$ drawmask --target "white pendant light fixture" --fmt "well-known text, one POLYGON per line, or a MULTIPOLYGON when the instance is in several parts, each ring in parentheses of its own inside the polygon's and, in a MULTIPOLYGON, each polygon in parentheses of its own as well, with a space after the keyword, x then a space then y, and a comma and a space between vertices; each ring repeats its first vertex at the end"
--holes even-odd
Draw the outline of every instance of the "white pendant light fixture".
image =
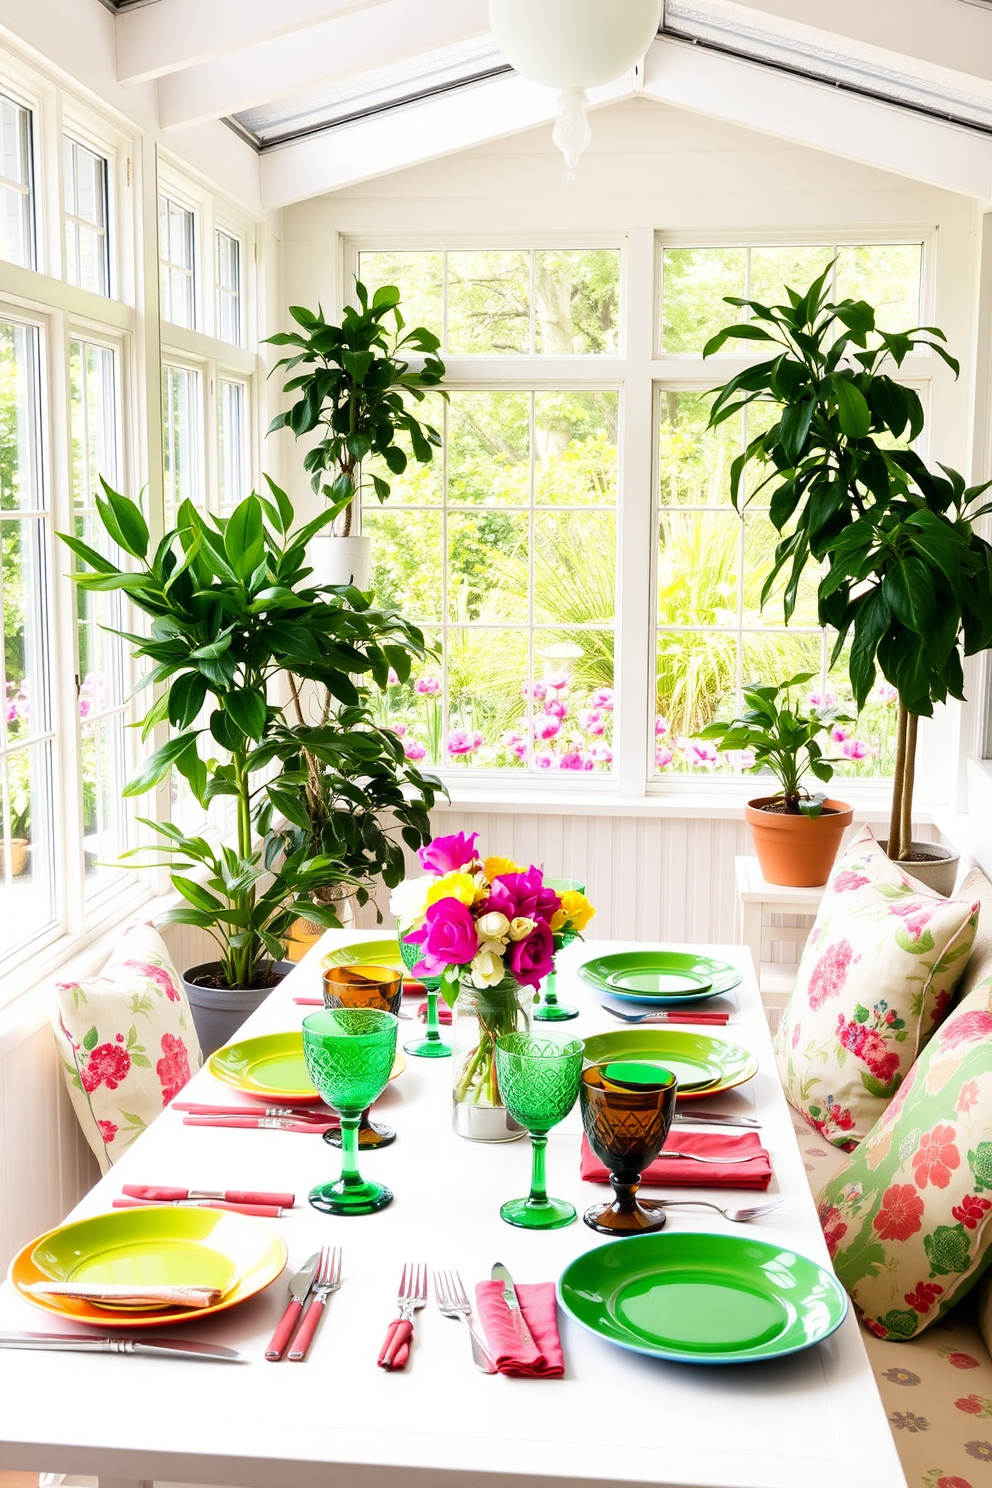
POLYGON ((552 136, 572 171, 592 136, 586 115, 586 90, 612 82, 633 68, 645 54, 659 28, 663 0, 490 0, 490 26, 499 48, 516 71, 533 82, 559 90, 559 116, 552 136))

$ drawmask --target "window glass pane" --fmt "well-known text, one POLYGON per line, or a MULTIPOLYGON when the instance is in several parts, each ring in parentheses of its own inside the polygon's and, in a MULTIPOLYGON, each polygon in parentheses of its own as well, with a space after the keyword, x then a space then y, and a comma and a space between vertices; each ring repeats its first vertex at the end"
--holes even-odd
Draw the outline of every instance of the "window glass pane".
POLYGON ((195 298, 194 213, 162 193, 159 200, 159 225, 161 269, 162 320, 189 328, 195 328, 195 298))
POLYGON ((539 251, 535 253, 535 352, 553 355, 584 353, 616 354, 618 347, 620 256, 616 250, 587 250, 583 251, 539 251))
MULTIPOLYGON (((852 724, 836 725, 832 731, 832 754, 844 760, 837 770, 838 785, 845 778, 891 777, 894 771, 896 731, 898 714, 898 697, 894 688, 879 673, 863 710, 852 724)), ((847 644, 835 665, 827 672, 826 687, 829 702, 831 696, 852 715, 856 714, 849 676, 850 644, 847 644)), ((831 655, 836 635, 830 634, 827 638, 831 655)))
MULTIPOLYGON (((786 286, 802 294, 827 267, 835 256, 836 250, 829 246, 790 245, 782 247, 756 247, 751 250, 750 289, 749 297, 768 305, 787 303, 786 286)), ((735 311, 727 306, 728 319, 735 311)))
POLYGON ((107 229, 108 164, 104 158, 71 138, 65 136, 63 143, 64 206, 66 246, 66 276, 69 283, 99 294, 109 295, 109 235, 107 229))
POLYGON ((617 491, 617 433, 618 399, 614 391, 570 392, 535 394, 535 501, 538 506, 615 506, 617 491))
POLYGON ((32 116, 31 111, 0 93, 0 258, 27 267, 35 265, 34 215, 31 145, 32 131, 32 116))
POLYGON ((877 322, 885 331, 901 331, 916 327, 921 321, 922 245, 918 243, 844 247, 839 249, 836 276, 838 298, 866 299, 875 309, 877 322))
POLYGON ((441 621, 444 591, 443 536, 444 517, 441 511, 418 511, 415 516, 401 510, 391 501, 385 508, 363 511, 362 530, 372 539, 373 581, 377 603, 398 608, 404 616, 418 624, 441 621))
POLYGON ((447 412, 447 463, 448 499, 452 504, 525 506, 529 501, 530 479, 530 395, 523 392, 453 392, 447 412))
POLYGON ((728 419, 711 431, 707 429, 711 394, 664 389, 659 394, 659 495, 662 505, 730 508, 730 472, 732 463, 744 446, 744 428, 740 414, 728 419))
POLYGON ((658 617, 660 625, 696 627, 707 625, 736 627, 741 560, 741 522, 735 513, 699 513, 673 509, 661 511, 659 526, 658 585, 658 617))
MULTIPOLYGON (((745 248, 699 248, 667 249, 663 253, 662 276, 662 346, 666 353, 701 353, 707 340, 726 325, 744 315, 724 303, 723 296, 745 296, 747 279, 747 254, 745 248)), ((741 343, 727 342, 724 348, 725 353, 741 349, 741 343)))
POLYGON ((241 312, 241 243, 226 232, 218 230, 216 234, 216 290, 215 297, 217 337, 231 344, 242 345, 241 312))
MULTIPOLYGON (((362 251, 358 257, 358 277, 366 286, 371 297, 376 289, 385 285, 397 286, 401 293, 400 309, 408 329, 422 324, 442 338, 444 311, 444 254, 435 252, 396 252, 362 251)), ((392 327, 391 318, 386 325, 392 327)))
POLYGON ((653 731, 654 772, 665 776, 688 773, 729 773, 732 767, 718 758, 715 748, 692 737, 715 718, 728 716, 736 697, 740 641, 736 631, 663 631, 658 636, 656 709, 653 731))
POLYGON ((41 424, 38 409, 39 332, 33 327, 0 322, 0 488, 5 498, 0 507, 0 653, 3 663, 0 721, 0 959, 56 920, 57 906, 54 835, 55 807, 52 751, 50 537, 45 493, 40 480, 41 424))
POLYGON ((183 501, 188 499, 198 506, 204 506, 200 464, 199 415, 199 375, 195 369, 167 364, 163 368, 163 425, 166 528, 174 527, 176 511, 183 501))
POLYGON ((248 423, 248 389, 244 383, 222 378, 218 378, 219 493, 221 514, 226 514, 249 494, 248 423))
POLYGON ((448 253, 448 318, 447 349, 452 354, 527 354, 531 349, 530 254, 504 250, 448 253))

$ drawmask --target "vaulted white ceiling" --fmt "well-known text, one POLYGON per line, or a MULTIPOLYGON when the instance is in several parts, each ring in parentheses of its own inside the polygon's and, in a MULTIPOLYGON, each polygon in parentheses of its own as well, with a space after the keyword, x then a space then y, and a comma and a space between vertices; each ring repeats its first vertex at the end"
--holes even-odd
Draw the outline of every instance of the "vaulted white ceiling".
MULTIPOLYGON (((176 132, 208 120, 225 119, 259 149, 263 200, 274 208, 548 122, 555 116, 555 94, 511 72, 488 33, 487 0, 197 0, 119 1, 116 15, 118 76, 125 86, 156 79, 161 126, 176 132)), ((592 97, 598 107, 636 93, 987 200, 992 198, 992 4, 985 0, 803 0, 666 0, 662 30, 640 69, 592 97)))

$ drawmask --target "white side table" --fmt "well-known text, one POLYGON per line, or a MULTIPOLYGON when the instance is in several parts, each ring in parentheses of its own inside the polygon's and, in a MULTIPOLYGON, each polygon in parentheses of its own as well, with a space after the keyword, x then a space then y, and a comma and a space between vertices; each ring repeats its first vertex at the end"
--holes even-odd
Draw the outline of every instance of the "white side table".
POLYGON ((769 884, 762 876, 757 858, 752 856, 736 856, 735 864, 738 928, 738 940, 751 951, 765 1009, 784 1008, 793 985, 797 966, 826 886, 803 888, 769 884), (775 918, 786 923, 773 923, 775 918), (784 956, 779 947, 787 949, 784 956))

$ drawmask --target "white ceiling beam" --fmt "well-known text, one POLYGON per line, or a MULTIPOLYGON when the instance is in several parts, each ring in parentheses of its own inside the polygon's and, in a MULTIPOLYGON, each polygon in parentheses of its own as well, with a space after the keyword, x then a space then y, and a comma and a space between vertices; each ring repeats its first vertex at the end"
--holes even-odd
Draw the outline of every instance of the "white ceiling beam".
POLYGON ((126 86, 142 82, 237 51, 271 37, 313 26, 334 16, 377 6, 382 0, 159 0, 153 4, 124 10, 116 16, 117 80, 126 86))
POLYGON ((159 81, 159 123, 164 130, 174 130, 234 114, 352 74, 398 62, 416 54, 475 38, 488 33, 488 0, 386 0, 372 10, 350 14, 240 50, 237 54, 170 74, 159 81))
POLYGON ((958 193, 986 200, 992 199, 992 139, 887 103, 879 103, 855 94, 686 44, 660 39, 654 43, 645 62, 644 95, 673 106, 735 124, 958 193))
MULTIPOLYGON (((391 110, 264 152, 260 159, 262 200, 267 210, 281 207, 552 122, 557 114, 556 91, 532 83, 513 72, 483 83, 446 93, 400 110, 391 110)), ((632 97, 634 89, 629 75, 612 85, 589 91, 594 106, 632 97)))

